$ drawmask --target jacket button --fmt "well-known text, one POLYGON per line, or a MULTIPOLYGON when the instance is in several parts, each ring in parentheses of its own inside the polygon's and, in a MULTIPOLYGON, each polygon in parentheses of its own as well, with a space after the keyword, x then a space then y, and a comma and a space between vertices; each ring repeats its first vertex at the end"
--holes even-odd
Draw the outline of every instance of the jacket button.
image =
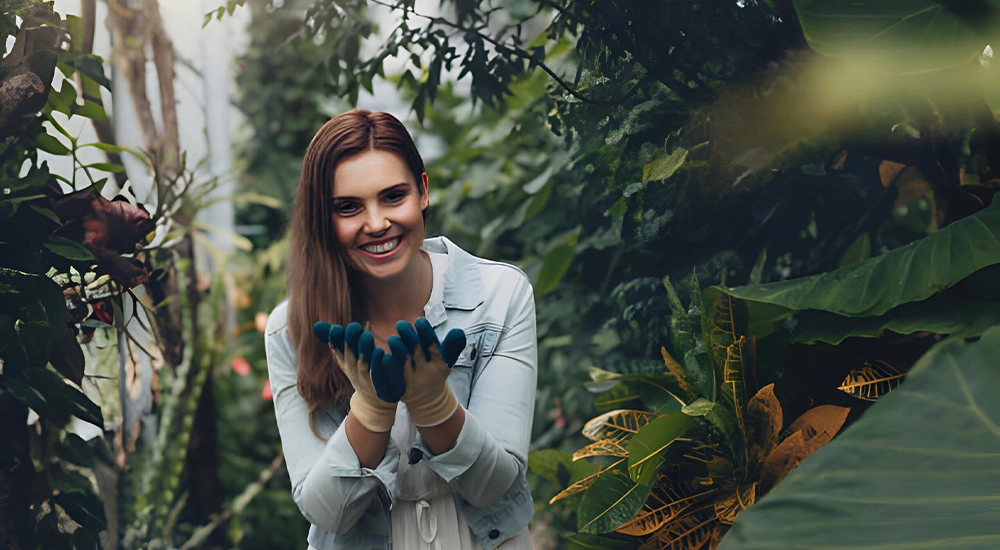
POLYGON ((492 539, 496 539, 500 536, 500 532, 496 529, 492 529, 488 534, 489 538, 492 539))

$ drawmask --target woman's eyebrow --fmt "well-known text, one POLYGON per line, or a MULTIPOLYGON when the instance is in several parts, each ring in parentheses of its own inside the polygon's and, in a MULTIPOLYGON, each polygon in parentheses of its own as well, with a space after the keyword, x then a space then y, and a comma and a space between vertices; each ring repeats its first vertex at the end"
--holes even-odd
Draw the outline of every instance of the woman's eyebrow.
MULTIPOLYGON (((400 182, 378 191, 378 194, 381 195, 401 189, 406 188, 411 185, 409 182, 400 182)), ((350 196, 345 195, 343 196, 335 196, 329 199, 333 201, 356 200, 360 200, 360 197, 350 196)))

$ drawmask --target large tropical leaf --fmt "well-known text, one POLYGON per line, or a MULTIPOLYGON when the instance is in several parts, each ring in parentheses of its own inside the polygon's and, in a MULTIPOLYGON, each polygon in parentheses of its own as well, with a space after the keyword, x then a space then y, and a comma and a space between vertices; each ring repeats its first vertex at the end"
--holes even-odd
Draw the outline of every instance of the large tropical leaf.
POLYGON ((848 337, 877 337, 888 331, 900 334, 909 334, 926 331, 958 337, 970 337, 977 336, 990 327, 1000 323, 1000 290, 995 283, 1000 277, 1000 265, 992 265, 974 273, 954 286, 944 290, 922 301, 903 304, 879 316, 862 318, 848 317, 817 310, 811 310, 794 313, 794 321, 788 337, 789 341, 811 344, 817 342, 838 344, 848 337))
POLYGON ((996 30, 998 3, 994 0, 963 1, 905 0, 795 0, 794 5, 805 35, 811 47, 821 54, 836 56, 860 56, 880 69, 896 73, 922 72, 946 68, 972 60, 981 54, 996 30))
POLYGON ((948 340, 937 345, 920 359, 900 386, 873 405, 863 416, 833 441, 814 453, 755 505, 742 514, 720 546, 720 550, 813 548, 926 549, 1000 549, 1000 402, 995 394, 1000 384, 1000 325, 985 332, 979 341, 948 340))
POLYGON ((750 321, 749 332, 761 338, 773 331, 775 322, 793 311, 818 310, 846 317, 878 317, 904 304, 925 300, 987 266, 1000 264, 1000 200, 994 200, 991 206, 975 214, 955 222, 935 234, 871 259, 813 276, 767 284, 727 288, 711 287, 704 292, 705 303, 713 303, 722 293, 746 300, 749 308, 750 321))

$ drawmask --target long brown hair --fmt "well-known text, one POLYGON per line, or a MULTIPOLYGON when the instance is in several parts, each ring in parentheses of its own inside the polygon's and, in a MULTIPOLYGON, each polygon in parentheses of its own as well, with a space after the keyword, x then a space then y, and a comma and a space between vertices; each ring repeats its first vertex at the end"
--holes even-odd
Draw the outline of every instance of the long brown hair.
POLYGON ((314 415, 320 409, 333 406, 346 410, 353 388, 345 375, 335 364, 328 348, 312 335, 312 325, 318 321, 344 325, 354 320, 363 320, 362 296, 355 281, 356 276, 335 236, 331 206, 335 170, 339 163, 358 154, 377 149, 396 153, 403 159, 414 176, 419 194, 423 193, 421 182, 424 164, 410 135, 400 121, 390 114, 356 109, 341 114, 328 121, 315 135, 306 152, 293 208, 287 278, 289 295, 288 328, 297 353, 298 367, 297 387, 308 406, 311 425, 315 433, 314 415))

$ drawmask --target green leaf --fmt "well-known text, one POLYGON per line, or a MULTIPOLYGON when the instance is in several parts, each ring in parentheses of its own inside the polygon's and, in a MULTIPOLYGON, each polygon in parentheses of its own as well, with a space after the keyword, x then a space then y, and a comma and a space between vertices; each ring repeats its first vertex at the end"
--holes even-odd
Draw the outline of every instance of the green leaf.
POLYGON ((864 61, 879 70, 899 74, 940 70, 973 60, 981 54, 997 30, 997 13, 1000 3, 995 0, 983 0, 975 2, 920 0, 794 0, 794 6, 805 36, 811 47, 821 54, 832 56, 851 56, 864 61))
POLYGON ((57 236, 49 236, 48 241, 44 246, 53 253, 68 259, 80 261, 92 260, 96 257, 85 247, 81 244, 66 238, 57 236))
POLYGON ((98 121, 106 121, 108 118, 103 104, 92 101, 85 100, 83 105, 77 105, 72 109, 74 114, 98 121))
POLYGON ((1000 323, 1000 290, 995 283, 1000 280, 1000 265, 994 265, 978 271, 952 287, 921 301, 901 305, 880 316, 864 318, 845 317, 822 311, 810 310, 791 314, 794 326, 789 332, 788 341, 811 344, 817 342, 838 344, 848 337, 880 337, 886 330, 904 335, 920 332, 930 332, 965 338, 979 336, 987 329, 1000 323))
POLYGON ((544 449, 529 453, 528 468, 538 475, 550 481, 560 488, 568 486, 594 473, 599 469, 599 465, 585 460, 574 461, 571 453, 550 449, 544 449))
POLYGON ((59 374, 78 385, 82 383, 85 370, 85 360, 82 349, 73 331, 64 324, 55 324, 52 328, 52 335, 49 341, 48 360, 59 374))
POLYGON ((677 447, 674 443, 698 422, 693 417, 681 412, 672 412, 654 420, 641 428, 630 440, 628 446, 628 467, 630 478, 641 485, 651 483, 655 478, 668 453, 677 447))
POLYGON ((1000 263, 1000 200, 995 200, 988 208, 955 222, 936 233, 913 243, 868 260, 814 276, 767 284, 731 288, 711 287, 704 291, 705 302, 709 303, 721 292, 746 300, 750 309, 750 333, 762 337, 773 331, 775 322, 791 312, 811 309, 825 311, 848 317, 880 316, 903 304, 924 300, 936 293, 952 286, 971 274, 985 267, 1000 263))
POLYGON ((627 472, 617 467, 598 477, 586 491, 578 510, 578 530, 584 533, 597 534, 611 532, 634 517, 641 509, 648 496, 655 477, 645 484, 638 484, 632 481, 627 472))
POLYGON ((568 542, 567 550, 633 550, 637 543, 624 540, 615 539, 584 533, 570 534, 565 537, 568 542))
POLYGON ((979 341, 948 340, 935 346, 918 361, 902 384, 884 396, 839 436, 805 460, 758 503, 741 513, 719 550, 818 548, 989 549, 1000 547, 1000 505, 1000 401, 996 397, 1000 376, 996 358, 1000 356, 1000 325, 985 332, 979 341))
POLYGON ((703 417, 718 429, 722 434, 726 435, 730 434, 735 425, 736 420, 732 413, 721 404, 716 402, 712 402, 706 399, 698 399, 698 400, 682 408, 681 412, 693 417, 703 417))
POLYGON ((62 222, 61 221, 58 216, 50 209, 33 204, 27 205, 33 210, 44 216, 49 219, 58 224, 62 222))
POLYGON ((70 154, 71 153, 70 149, 65 146, 55 137, 45 133, 42 133, 36 136, 35 141, 39 149, 48 153, 61 156, 70 154))
POLYGON ((534 286, 535 296, 541 296, 554 289, 567 272, 575 256, 575 244, 563 243, 553 248, 546 256, 537 280, 534 286))
POLYGON ((70 413, 75 416, 94 425, 103 429, 104 425, 103 415, 99 406, 92 401, 83 393, 72 386, 66 385, 65 390, 70 413))
POLYGON ((684 163, 689 150, 678 147, 672 152, 652 160, 644 166, 642 180, 644 182, 654 181, 667 179, 675 173, 684 163))
POLYGON ((107 163, 96 163, 88 165, 87 164, 87 168, 95 169, 113 173, 121 173, 125 171, 124 167, 119 165, 107 163))
POLYGON ((867 260, 871 257, 871 241, 869 236, 866 232, 859 237, 849 246, 840 259, 838 267, 843 267, 867 260))

